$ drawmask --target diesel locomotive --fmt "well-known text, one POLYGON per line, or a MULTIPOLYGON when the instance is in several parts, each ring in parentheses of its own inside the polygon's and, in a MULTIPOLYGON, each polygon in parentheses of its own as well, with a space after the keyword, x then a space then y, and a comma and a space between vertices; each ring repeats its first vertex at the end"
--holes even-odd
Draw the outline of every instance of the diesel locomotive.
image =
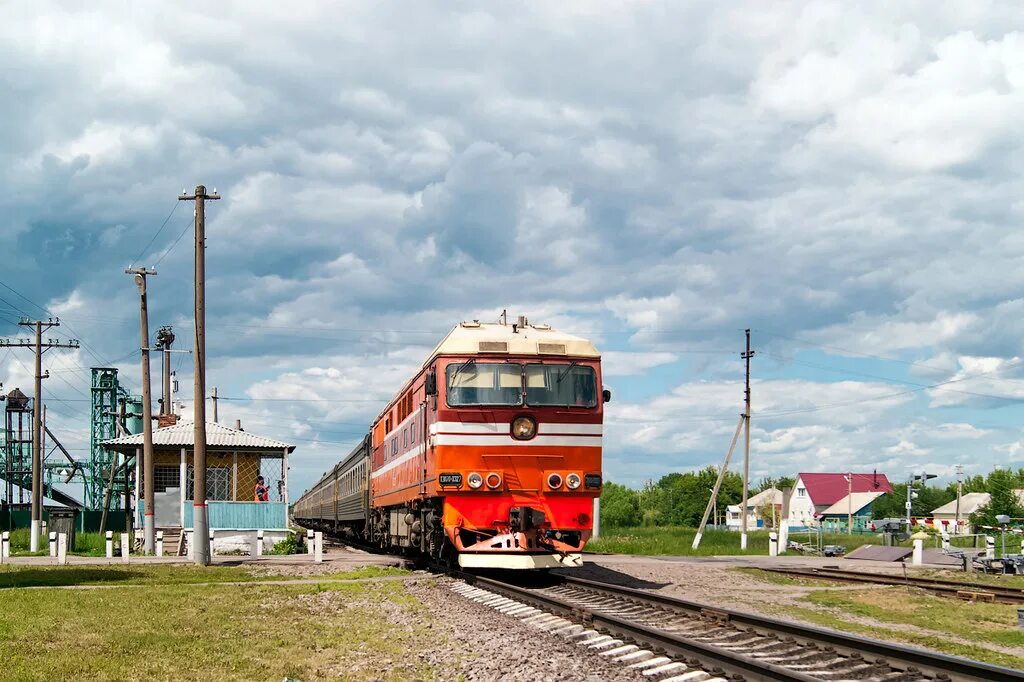
POLYGON ((294 503, 293 516, 298 524, 344 538, 349 537, 387 550, 427 555, 437 561, 467 568, 541 569, 582 564, 581 552, 592 533, 593 500, 602 490, 602 425, 604 405, 612 396, 602 385, 600 354, 590 341, 520 318, 514 323, 461 322, 443 339, 372 424, 361 443, 294 503))

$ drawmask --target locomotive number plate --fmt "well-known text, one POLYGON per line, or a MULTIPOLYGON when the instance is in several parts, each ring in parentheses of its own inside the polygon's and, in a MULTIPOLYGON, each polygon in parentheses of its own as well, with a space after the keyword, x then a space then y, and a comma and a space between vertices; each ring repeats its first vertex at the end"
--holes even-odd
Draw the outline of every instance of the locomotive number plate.
POLYGON ((440 487, 462 487, 463 477, 461 473, 441 473, 438 478, 440 487))

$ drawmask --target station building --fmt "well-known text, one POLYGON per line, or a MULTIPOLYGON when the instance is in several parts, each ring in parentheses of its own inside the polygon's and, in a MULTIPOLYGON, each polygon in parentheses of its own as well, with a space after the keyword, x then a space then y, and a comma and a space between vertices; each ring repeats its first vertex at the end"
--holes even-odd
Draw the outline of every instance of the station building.
MULTIPOLYGON (((244 431, 238 421, 233 429, 220 423, 206 422, 207 455, 206 494, 209 525, 214 537, 211 546, 213 553, 249 552, 257 531, 264 531, 264 547, 268 550, 289 534, 288 459, 296 446, 284 442, 244 431), (261 495, 257 496, 257 485, 261 477, 261 495)), ((178 421, 153 430, 155 469, 154 515, 156 528, 164 532, 165 553, 186 554, 191 541, 193 502, 194 421, 178 421)), ((142 461, 143 433, 103 441, 104 448, 135 457, 138 491, 142 490, 142 461)), ((137 527, 143 527, 144 504, 139 500, 137 527)))

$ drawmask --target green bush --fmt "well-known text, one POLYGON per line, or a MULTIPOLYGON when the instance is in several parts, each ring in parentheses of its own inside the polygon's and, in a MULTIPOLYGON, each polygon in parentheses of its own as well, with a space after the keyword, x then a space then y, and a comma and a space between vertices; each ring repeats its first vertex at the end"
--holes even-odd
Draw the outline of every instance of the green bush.
POLYGON ((299 552, 301 548, 298 539, 297 534, 291 533, 284 539, 274 544, 273 548, 270 550, 269 554, 274 555, 286 555, 295 554, 299 552))

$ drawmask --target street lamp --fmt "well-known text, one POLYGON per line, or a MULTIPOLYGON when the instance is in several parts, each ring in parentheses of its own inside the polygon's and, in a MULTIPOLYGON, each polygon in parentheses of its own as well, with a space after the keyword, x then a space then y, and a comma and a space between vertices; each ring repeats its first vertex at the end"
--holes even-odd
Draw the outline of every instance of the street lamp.
POLYGON ((1001 557, 1004 557, 1006 553, 1005 538, 1006 526, 1010 521, 1010 517, 1004 514, 996 515, 996 521, 1001 524, 1001 544, 1002 546, 1001 557))

